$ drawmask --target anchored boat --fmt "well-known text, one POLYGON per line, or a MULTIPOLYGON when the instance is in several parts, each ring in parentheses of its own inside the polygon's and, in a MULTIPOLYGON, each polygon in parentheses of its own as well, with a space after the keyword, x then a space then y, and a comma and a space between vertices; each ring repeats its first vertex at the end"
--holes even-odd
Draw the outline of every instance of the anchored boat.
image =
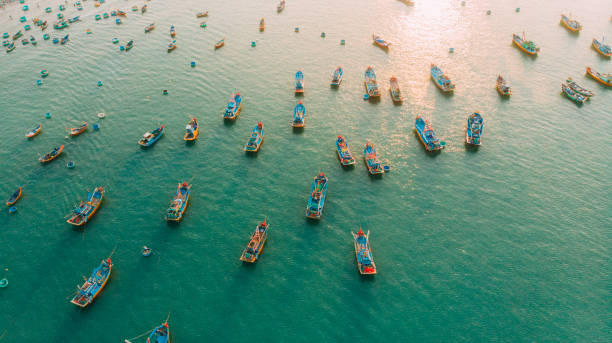
POLYGON ((586 70, 587 74, 597 81, 607 86, 608 86, 612 87, 612 74, 603 74, 596 71, 589 67, 587 67, 586 70))
POLYGON ((242 100, 240 93, 236 92, 234 92, 230 100, 227 104, 224 114, 224 119, 229 120, 233 120, 237 118, 240 113, 241 110, 242 100))
POLYGON ((8 199, 6 203, 7 206, 11 206, 15 204, 21 196, 22 194, 22 187, 20 186, 8 199))
POLYGON ((143 147, 149 147, 151 146, 159 140, 163 135, 165 130, 165 126, 161 125, 160 127, 153 130, 145 133, 138 143, 143 147))
POLYGON ((218 41, 215 45, 215 50, 221 48, 223 45, 224 47, 225 42, 225 38, 222 38, 222 39, 218 41))
POLYGON ((605 57, 609 57, 608 58, 612 57, 612 49, 610 46, 603 43, 603 38, 601 42, 600 43, 597 39, 593 39, 592 44, 593 48, 600 54, 605 57))
POLYGON ((170 205, 167 211, 166 218, 167 221, 175 221, 177 222, 181 220, 189 200, 190 190, 191 185, 189 185, 185 182, 181 183, 183 184, 178 184, 178 186, 176 194, 172 200, 170 205))
POLYGON ((594 94, 593 92, 582 87, 575 82, 572 78, 568 78, 567 80, 566 78, 566 84, 573 90, 587 98, 587 99, 595 95, 594 94))
POLYGON ((455 86, 447 76, 443 72, 439 67, 433 64, 430 64, 430 72, 431 78, 434 82, 437 87, 444 92, 454 92, 455 86))
POLYGON ((144 32, 146 33, 150 32, 154 29, 156 28, 155 23, 152 23, 148 25, 144 28, 144 32))
POLYGON ((330 85, 333 87, 338 87, 340 84, 342 80, 343 74, 343 70, 341 66, 338 66, 334 71, 332 76, 332 80, 330 85))
POLYGON ((579 93, 575 91, 570 87, 564 83, 562 83, 561 86, 562 91, 565 95, 567 97, 578 104, 583 104, 587 99, 586 97, 579 93))
POLYGON ((353 165, 355 164, 355 160, 352 155, 345 139, 342 135, 338 135, 337 138, 336 143, 337 153, 340 160, 341 165, 346 166, 353 165))
POLYGON ((264 18, 261 18, 260 20, 259 27, 259 31, 262 32, 265 30, 265 22, 264 18))
POLYGON ((384 173, 384 169, 382 164, 378 158, 375 149, 372 144, 373 143, 367 142, 363 151, 364 157, 364 161, 368 170, 371 175, 378 175, 384 173))
POLYGON ((269 226, 265 219, 264 222, 260 223, 256 228, 252 235, 250 240, 243 252, 240 258, 241 261, 251 263, 256 262, 260 255, 267 239, 267 235, 269 226))
POLYGON ((563 14, 561 16, 561 23, 570 31, 574 33, 576 33, 582 30, 582 25, 577 21, 568 17, 563 14))
POLYGON ((302 71, 297 71, 295 75, 295 93, 298 94, 303 94, 304 92, 304 76, 302 71))
POLYGON ((170 336, 170 330, 167 321, 162 324, 154 329, 148 337, 147 339, 147 343, 170 343, 169 334, 170 336))
POLYGON ((42 130, 42 126, 39 124, 25 135, 26 138, 32 138, 38 135, 42 130))
POLYGON ((380 36, 373 34, 372 37, 374 44, 384 49, 388 49, 391 44, 391 43, 381 38, 380 36))
POLYGON ((70 136, 77 136, 84 132, 87 128, 87 122, 83 121, 79 127, 75 128, 70 128, 69 133, 70 136))
POLYGON ((319 172, 318 176, 314 178, 311 189, 311 192, 307 203, 306 212, 306 217, 314 219, 319 219, 321 218, 325 200, 328 182, 328 178, 321 172, 319 172))
POLYGON ((187 141, 192 141, 196 140, 199 134, 199 127, 198 122, 196 118, 192 118, 189 122, 186 127, 186 131, 187 131, 184 136, 184 140, 187 141))
POLYGON ((102 260, 100 265, 94 269, 90 277, 84 282, 82 286, 78 287, 78 291, 71 301, 71 303, 83 308, 92 303, 94 299, 98 296, 105 286, 110 277, 113 265, 111 259, 109 258, 105 260, 102 260))
POLYGON ((498 93, 503 96, 508 96, 512 95, 511 87, 507 85, 505 79, 500 75, 498 75, 496 86, 498 93))
POLYGON ((292 125, 295 128, 303 128, 305 125, 305 117, 306 109, 302 101, 300 100, 296 106, 294 108, 293 118, 292 125))
POLYGON ((246 152, 258 152, 262 143, 264 139, 264 130, 263 125, 260 121, 253 129, 250 137, 245 145, 244 150, 246 152))
POLYGON ((380 91, 377 83, 376 74, 375 74, 373 66, 369 66, 366 70, 364 74, 364 83, 366 90, 367 93, 370 99, 373 98, 379 98, 380 96, 380 91))
POLYGON ((202 11, 204 12, 200 12, 196 14, 196 17, 199 18, 204 17, 208 17, 208 11, 202 11))
POLYGON ((130 40, 130 42, 129 40, 125 46, 125 51, 129 51, 133 46, 134 45, 134 41, 132 40, 130 40))
POLYGON ((397 77, 393 76, 390 79, 390 87, 389 89, 393 102, 397 104, 402 103, 403 100, 402 97, 397 77))
POLYGON ((360 228, 357 234, 351 232, 354 238, 354 246, 356 258, 357 263, 360 274, 365 275, 371 275, 376 274, 376 266, 373 260, 371 249, 369 241, 369 230, 366 235, 360 228))
POLYGON ((418 115, 417 116, 415 122, 415 128, 419 138, 423 144, 426 150, 432 152, 441 150, 445 147, 445 143, 440 141, 436 136, 434 131, 427 122, 418 115))
POLYGON ((533 41, 527 41, 524 36, 524 32, 522 37, 518 35, 514 34, 513 35, 513 43, 521 50, 526 53, 530 55, 537 55, 540 49, 539 48, 533 41))
POLYGON ((468 116, 467 120, 466 133, 466 143, 470 145, 477 145, 477 146, 481 145, 481 138, 484 126, 484 121, 482 115, 476 112, 475 112, 468 116))
POLYGON ((176 40, 172 40, 174 41, 171 41, 168 45, 167 51, 170 52, 174 50, 177 46, 177 44, 176 40))
POLYGON ((69 35, 64 36, 60 41, 60 44, 64 45, 65 44, 69 41, 69 35))
POLYGON ((96 213, 102 201, 104 193, 104 189, 102 187, 98 187, 94 189, 93 193, 88 193, 87 202, 80 201, 82 202, 74 209, 71 217, 66 222, 75 226, 81 226, 88 222, 92 216, 96 213))
POLYGON ((63 151, 64 149, 64 145, 61 145, 61 146, 54 148, 52 151, 45 155, 40 157, 39 160, 42 163, 46 163, 51 161, 58 157, 63 151))
POLYGON ((285 7, 285 0, 281 0, 278 6, 277 7, 277 13, 279 13, 283 11, 285 7))
POLYGON ((176 31, 174 26, 172 25, 170 28, 170 36, 174 38, 176 35, 176 31))

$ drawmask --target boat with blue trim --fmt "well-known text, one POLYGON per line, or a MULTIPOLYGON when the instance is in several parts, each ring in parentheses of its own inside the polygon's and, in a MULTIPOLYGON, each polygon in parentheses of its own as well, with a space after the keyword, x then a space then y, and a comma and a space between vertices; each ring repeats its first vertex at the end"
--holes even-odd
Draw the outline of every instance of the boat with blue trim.
POLYGON ((588 99, 585 97, 581 94, 575 91, 570 87, 564 83, 562 83, 561 86, 562 91, 565 95, 567 97, 571 100, 578 104, 582 104, 588 99))
POLYGON ((107 283, 110 277, 113 265, 110 256, 107 260, 102 260, 100 265, 94 269, 91 275, 78 289, 77 293, 70 302, 83 308, 92 303, 95 298, 99 295, 107 283))
POLYGON ((390 79, 390 86, 389 91, 391 95, 392 101, 396 104, 401 104, 403 100, 397 77, 393 76, 390 79))
POLYGON ((42 130, 42 126, 43 125, 39 124, 27 133, 26 133, 25 137, 28 138, 32 138, 38 135, 42 130))
POLYGON ((15 204, 18 201, 22 194, 22 187, 20 186, 9 198, 6 203, 7 206, 11 206, 15 204))
POLYGON ((447 76, 443 72, 438 66, 432 63, 430 66, 430 72, 431 78, 434 82, 437 87, 444 92, 454 92, 455 86, 447 76))
POLYGON ((364 74, 364 83, 366 91, 370 99, 375 98, 379 98, 380 96, 380 91, 377 83, 377 79, 373 66, 368 66, 364 74))
POLYGON ((60 44, 64 45, 65 44, 69 41, 69 35, 64 36, 60 41, 60 44))
POLYGON ((595 95, 593 92, 587 89, 586 89, 578 84, 571 78, 567 78, 566 80, 566 84, 573 90, 587 98, 587 99, 595 95))
POLYGON ((597 81, 604 85, 611 87, 612 87, 612 74, 603 74, 594 70, 590 67, 586 67, 586 70, 587 74, 597 81))
POLYGON ((300 100, 296 106, 294 108, 293 118, 292 125, 295 128, 303 128, 305 125, 305 117, 306 109, 302 101, 300 100))
POLYGON ((326 196, 327 189, 328 183, 328 179, 323 172, 319 172, 319 173, 314 179, 312 184, 311 191, 307 204, 306 211, 306 217, 313 219, 319 219, 321 218, 326 196))
POLYGON ((511 87, 507 85, 505 79, 500 75, 499 74, 496 83, 496 88, 499 94, 503 96, 508 96, 512 95, 511 87))
POLYGON ((256 262, 260 255, 266 242, 269 225, 265 219, 263 222, 256 226, 256 228, 252 235, 250 240, 243 252, 240 258, 241 261, 249 263, 253 263, 256 262))
POLYGON ((176 194, 172 200, 170 205, 167 211, 166 218, 167 221, 173 221, 177 222, 181 220, 185 210, 188 204, 190 192, 191 185, 189 185, 185 182, 181 183, 183 184, 178 184, 177 190, 176 194))
POLYGON ((167 51, 170 52, 174 50, 175 48, 176 50, 177 44, 176 40, 172 40, 174 41, 171 41, 168 45, 167 51))
POLYGON ((603 37, 601 42, 594 38, 592 41, 592 46, 597 52, 603 56, 608 58, 612 57, 612 48, 608 45, 604 44, 604 42, 603 37))
POLYGON ((379 36, 374 34, 373 33, 372 37, 374 44, 385 50, 389 48, 391 44, 391 43, 385 40, 379 36))
POLYGON ((161 126, 149 132, 146 132, 143 136, 139 141, 138 143, 143 147, 149 147, 151 146, 159 140, 163 135, 165 130, 165 126, 161 124, 161 126))
POLYGON ((371 175, 379 175, 384 173, 384 169, 382 164, 378 158, 376 151, 372 143, 368 141, 366 144, 363 152, 364 156, 364 161, 368 170, 371 175))
POLYGON ((334 71, 332 76, 332 80, 330 84, 333 87, 338 87, 340 84, 342 80, 343 74, 343 68, 340 66, 338 66, 334 71))
POLYGON ((104 189, 101 187, 96 187, 92 193, 88 192, 87 201, 81 201, 79 205, 74 208, 72 215, 66 222, 75 226, 81 226, 88 222, 91 218, 97 211, 103 199, 104 193, 104 189))
POLYGON ((146 343, 170 343, 170 330, 167 321, 155 328, 148 337, 146 343))
POLYGON ((346 166, 353 165, 355 164, 355 160, 351 153, 346 141, 346 140, 342 135, 338 135, 337 137, 336 144, 337 152, 341 165, 346 166))
POLYGON ((54 24, 54 28, 60 30, 65 28, 68 27, 68 23, 66 21, 62 20, 61 20, 54 24))
POLYGON ((470 145, 477 145, 477 146, 481 145, 481 138, 483 131, 484 125, 484 121, 482 116, 479 112, 474 112, 468 116, 467 120, 466 133, 466 143, 470 145))
POLYGON ((430 127, 429 123, 422 118, 418 114, 415 121, 415 128, 418 136, 427 151, 433 152, 435 151, 439 151, 445 147, 445 143, 440 141, 436 136, 434 130, 430 127))
POLYGON ((242 102, 242 97, 239 92, 235 91, 232 95, 230 101, 227 103, 224 114, 224 119, 228 120, 232 120, 236 119, 239 115, 241 110, 242 102))
MULTIPOLYGON (((224 46, 225 44, 225 37, 224 37, 216 43, 214 47, 215 49, 215 50, 220 48, 224 46)), ((200 27, 204 27, 206 26, 202 26, 200 27)))
POLYGON ((74 23, 78 21, 80 21, 80 16, 76 16, 72 18, 69 18, 68 21, 70 23, 74 23))
POLYGON ((297 71, 295 75, 295 93, 298 94, 303 94, 304 92, 304 75, 302 71, 297 71))
POLYGON ((262 143, 264 139, 264 130, 263 125, 260 121, 253 129, 250 137, 245 145, 244 150, 246 152, 258 152, 262 143))
POLYGON ((186 127, 186 132, 184 136, 184 140, 187 141, 192 141, 196 140, 199 134, 199 127, 198 122, 196 118, 192 117, 186 127))
POLYGON ((75 136, 79 135, 84 132, 87 128, 87 122, 83 121, 79 127, 75 128, 71 128, 69 131, 69 135, 71 136, 75 136))
POLYGON ((152 23, 148 25, 144 28, 144 32, 147 33, 151 32, 151 31, 156 28, 155 23, 152 23))
POLYGON ((528 54, 534 56, 538 53, 540 49, 539 48, 533 41, 527 41, 524 36, 524 32, 522 37, 518 35, 514 34, 513 35, 513 42, 519 49, 528 54))
POLYGON ((570 31, 573 33, 576 33, 582 30, 582 25, 577 21, 568 17, 563 14, 561 14, 561 22, 563 25, 565 27, 570 31))
POLYGON ((351 232, 354 239, 354 246, 355 254, 359 272, 363 275, 373 275, 377 272, 375 263, 374 263, 369 240, 369 236, 370 232, 364 233, 361 228, 360 228, 357 234, 351 232))
POLYGON ((50 152, 47 154, 43 156, 39 157, 39 162, 44 163, 50 162, 51 161, 58 157, 62 153, 64 149, 64 144, 60 146, 55 148, 50 152))
POLYGON ((10 43, 6 46, 6 52, 8 53, 12 51, 16 48, 14 43, 12 42, 10 43))
POLYGON ((16 40, 22 36, 24 34, 20 31, 22 30, 18 30, 12 37, 13 40, 16 40))

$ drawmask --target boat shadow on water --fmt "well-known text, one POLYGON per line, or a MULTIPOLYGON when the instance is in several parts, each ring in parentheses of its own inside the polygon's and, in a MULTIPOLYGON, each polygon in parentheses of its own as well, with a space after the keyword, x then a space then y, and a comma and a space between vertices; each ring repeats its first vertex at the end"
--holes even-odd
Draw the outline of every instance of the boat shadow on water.
POLYGON ((237 120, 224 119, 223 121, 225 126, 227 127, 231 127, 231 126, 235 125, 236 121, 237 120))
POLYGON ((468 143, 464 141, 465 151, 468 153, 475 153, 479 150, 480 146, 481 145, 473 145, 468 143))
POLYGON ((303 134, 305 130, 304 131, 304 127, 297 127, 293 126, 292 129, 293 133, 299 134, 303 134))

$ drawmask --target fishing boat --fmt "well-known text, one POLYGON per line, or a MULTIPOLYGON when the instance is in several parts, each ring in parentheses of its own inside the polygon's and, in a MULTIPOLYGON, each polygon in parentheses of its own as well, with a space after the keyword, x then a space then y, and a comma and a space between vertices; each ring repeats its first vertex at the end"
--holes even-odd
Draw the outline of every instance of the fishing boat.
POLYGON ((186 127, 186 132, 184 136, 184 140, 187 141, 192 141, 196 140, 199 134, 199 127, 198 122, 196 118, 192 118, 189 122, 186 127))
POLYGON ((42 127, 40 124, 38 125, 28 132, 26 133, 25 137, 28 138, 32 138, 38 135, 42 131, 42 127))
POLYGON ((16 32, 12 37, 13 40, 17 40, 19 38, 23 35, 21 31, 22 30, 20 30, 16 32))
POLYGON ((42 163, 46 163, 51 161, 58 157, 63 151, 64 149, 64 145, 61 145, 61 146, 54 148, 52 151, 45 155, 40 157, 39 160, 42 163))
POLYGON ((259 25, 259 31, 261 32, 265 30, 265 22, 264 18, 261 18, 259 25))
POLYGON ((578 104, 583 104, 587 99, 586 97, 579 93, 575 91, 570 87, 564 83, 562 83, 561 86, 562 91, 565 95, 567 97, 573 101, 578 104))
POLYGON ((97 211, 102 201, 104 193, 104 189, 102 187, 98 187, 94 189, 93 193, 88 193, 87 200, 86 202, 81 201, 79 205, 74 208, 72 215, 66 222, 75 226, 81 226, 88 222, 91 218, 97 211))
POLYGON ((168 44, 168 46, 167 51, 170 52, 174 50, 177 46, 176 40, 174 40, 168 44))
POLYGON ((292 125, 295 128, 303 128, 305 125, 305 117, 306 109, 302 101, 300 100, 296 106, 294 108, 293 118, 292 125))
POLYGON ((597 81, 607 86, 608 86, 612 87, 612 74, 602 74, 596 71, 589 67, 586 67, 586 70, 587 74, 597 81))
POLYGON ((208 17, 208 11, 202 11, 204 12, 200 12, 196 14, 196 17, 199 18, 204 17, 208 17))
POLYGON ((357 234, 351 232, 354 238, 354 244, 355 254, 359 272, 363 275, 371 275, 376 274, 376 266, 373 260, 371 249, 369 241, 369 236, 370 232, 364 233, 360 228, 357 234))
POLYGON ((285 8, 285 0, 281 0, 279 4, 277 6, 277 13, 278 13, 282 12, 285 8))
POLYGON ((466 133, 466 143, 470 145, 474 145, 478 146, 481 145, 481 138, 483 131, 484 125, 484 121, 482 115, 476 112, 474 112, 468 116, 467 120, 466 133))
POLYGON ((68 23, 66 21, 62 20, 61 20, 54 24, 54 28, 60 30, 65 28, 68 27, 68 23))
POLYGON ((214 47, 216 49, 218 49, 222 47, 223 45, 224 47, 225 42, 225 38, 223 38, 217 42, 214 47))
POLYGON ((373 143, 367 142, 363 151, 364 157, 364 161, 368 170, 371 175, 379 175, 384 173, 384 169, 382 164, 378 158, 375 149, 372 144, 373 143))
POLYGON ((374 34, 372 35, 373 43, 381 48, 386 49, 388 49, 391 44, 391 43, 381 38, 380 36, 374 34))
POLYGON ((206 21, 202 21, 200 24, 200 27, 205 28, 207 27, 207 25, 206 21))
POLYGON ((170 28, 170 35, 171 37, 175 37, 176 36, 176 32, 175 27, 173 24, 170 28))
POLYGON ((170 330, 167 321, 162 324, 154 329, 148 337, 146 343, 170 343, 169 334, 170 336, 170 330))
POLYGON ((295 75, 295 93, 298 94, 303 94, 304 92, 304 75, 302 71, 297 71, 295 75))
POLYGON ((577 21, 568 17, 563 14, 561 16, 561 23, 570 31, 574 33, 578 32, 582 30, 582 25, 577 21))
POLYGON ((333 87, 338 87, 340 84, 342 80, 343 74, 343 68, 340 66, 338 66, 334 71, 332 75, 332 80, 330 85, 333 87))
POLYGON ((100 265, 94 269, 91 275, 78 289, 77 293, 70 302, 83 308, 92 303, 94 299, 98 296, 105 286, 110 277, 113 265, 111 259, 109 258, 105 260, 102 260, 100 265))
POLYGON ((575 82, 572 78, 568 78, 567 80, 566 78, 566 83, 571 89, 587 98, 587 99, 595 95, 594 94, 593 92, 582 87, 575 82))
POLYGON ((231 98, 227 104, 226 107, 224 114, 224 119, 229 120, 233 120, 237 118, 240 113, 241 109, 242 101, 242 97, 239 92, 234 92, 231 97, 231 98))
POLYGON ((165 130, 165 126, 161 125, 160 127, 153 130, 145 133, 138 143, 142 146, 145 147, 149 147, 151 146, 159 140, 163 135, 165 130))
POLYGON ((253 129, 250 137, 245 145, 244 150, 246 152, 258 152, 262 143, 264 139, 264 130, 263 125, 260 121, 253 129))
POLYGON ((139 9, 137 5, 135 5, 132 7, 132 11, 134 12, 137 12, 139 9))
POLYGON ((72 18, 69 18, 68 21, 70 23, 74 23, 78 21, 80 21, 80 16, 76 16, 72 18))
POLYGON ((368 95, 370 99, 373 98, 379 98, 380 96, 380 91, 377 82, 376 75, 374 71, 373 66, 369 66, 366 70, 364 74, 364 84, 368 95))
POLYGON ((393 102, 398 104, 403 102, 401 101, 403 101, 398 81, 397 77, 393 76, 390 79, 390 87, 389 89, 391 96, 393 102))
POLYGON ((143 5, 141 9, 141 13, 144 14, 147 10, 148 6, 146 4, 144 5, 143 5))
POLYGON ((64 45, 65 44, 69 41, 69 35, 64 36, 60 41, 60 44, 64 45))
POLYGON ((29 44, 28 40, 24 38, 22 41, 22 45, 26 45, 29 44))
POLYGON ((256 262, 260 255, 266 242, 269 225, 266 220, 258 225, 253 233, 249 242, 241 255, 240 260, 244 262, 252 263, 256 262))
POLYGON ((126 16, 126 12, 120 10, 116 10, 116 15, 119 16, 124 16, 124 17, 126 16))
POLYGON ((42 32, 43 31, 48 27, 48 25, 47 21, 44 21, 41 25, 40 27, 42 32))
POLYGON ((434 130, 430 127, 429 123, 417 115, 415 122, 415 127, 419 138, 423 144, 426 150, 432 152, 441 150, 445 147, 445 143, 440 141, 436 136, 434 130))
POLYGON ((513 43, 521 50, 526 53, 530 55, 537 55, 538 51, 540 50, 538 46, 532 41, 527 41, 524 36, 524 32, 522 37, 518 35, 514 34, 513 35, 513 43))
POLYGON ((312 184, 311 191, 307 204, 306 211, 306 217, 314 219, 319 219, 321 218, 325 200, 328 182, 328 178, 324 174, 323 172, 319 172, 318 176, 315 177, 312 184))
POLYGON ((511 87, 506 85, 506 82, 504 78, 500 75, 499 74, 497 80, 496 84, 496 88, 499 94, 503 96, 508 96, 512 95, 511 87))
POLYGON ((603 43, 603 38, 601 42, 600 43, 597 39, 593 39, 592 42, 592 47, 600 54, 605 57, 611 58, 612 54, 612 49, 610 46, 603 43))
POLYGON ((336 143, 337 153, 340 160, 341 165, 346 166, 354 165, 355 164, 355 160, 352 155, 345 139, 342 135, 338 135, 337 138, 336 143))
POLYGON ((69 135, 71 136, 75 136, 79 135, 84 132, 87 128, 87 122, 83 121, 79 127, 77 128, 71 128, 69 131, 69 135))
POLYGON ((148 25, 144 28, 144 32, 146 33, 150 32, 154 29, 156 28, 155 23, 152 23, 148 25))
POLYGON ((454 92, 455 86, 447 76, 443 72, 439 67, 433 64, 430 64, 430 72, 431 78, 434 82, 437 87, 444 92, 454 92))
POLYGON ((11 206, 15 204, 18 201, 22 194, 22 187, 20 186, 9 198, 6 203, 7 206, 11 206))
POLYGON ((30 43, 33 45, 36 45, 37 43, 37 42, 34 36, 30 36, 29 41, 30 39, 30 43))
POLYGON ((14 43, 11 42, 11 43, 6 46, 6 52, 8 53, 12 51, 16 48, 14 43))
POLYGON ((177 190, 176 194, 172 200, 170 205, 167 211, 166 218, 167 221, 173 221, 177 222, 181 220, 189 200, 190 190, 191 185, 189 185, 185 182, 181 183, 183 184, 178 184, 177 190))
POLYGON ((130 40, 130 42, 129 40, 125 46, 125 51, 129 51, 133 46, 134 45, 134 41, 132 40, 130 40))

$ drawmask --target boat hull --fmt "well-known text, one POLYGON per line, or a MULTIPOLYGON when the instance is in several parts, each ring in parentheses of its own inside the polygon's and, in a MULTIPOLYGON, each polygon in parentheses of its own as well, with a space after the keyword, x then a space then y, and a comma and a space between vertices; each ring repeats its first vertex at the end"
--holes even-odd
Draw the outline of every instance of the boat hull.
POLYGON ((513 42, 515 46, 516 46, 522 51, 532 56, 536 56, 537 55, 537 51, 531 51, 523 47, 520 42, 515 39, 513 39, 513 42))
POLYGON ((7 206, 11 206, 15 204, 20 198, 22 194, 22 187, 19 187, 17 191, 12 195, 6 203, 7 206))
POLYGON ((588 75, 592 77, 594 79, 602 84, 607 86, 612 87, 612 81, 609 81, 609 82, 603 79, 602 79, 598 76, 595 73, 590 67, 587 67, 586 71, 588 75))
POLYGON ((42 157, 38 160, 42 163, 47 163, 55 159, 61 155, 64 149, 64 145, 61 145, 60 148, 57 153, 49 158, 45 159, 42 157))
MULTIPOLYGON (((190 189, 189 187, 186 194, 185 199, 182 205, 181 210, 176 217, 171 217, 167 215, 165 219, 169 222, 179 222, 181 221, 187 207, 189 203, 190 193, 190 189)), ((179 194, 180 190, 180 185, 177 191, 177 196, 175 196, 175 198, 180 195, 179 194)))
MULTIPOLYGON (((82 226, 84 225, 95 215, 99 208, 101 204, 104 197, 104 191, 100 191, 100 197, 96 204, 93 208, 91 212, 89 213, 85 219, 79 222, 74 222, 71 217, 71 219, 67 220, 67 224, 68 223, 75 226, 82 226)), ((94 191, 97 192, 98 190, 94 191)), ((88 200, 91 201, 91 199, 88 200)))
POLYGON ((42 129, 42 126, 38 126, 37 128, 30 132, 26 134, 25 138, 32 138, 36 136, 41 133, 42 129))

